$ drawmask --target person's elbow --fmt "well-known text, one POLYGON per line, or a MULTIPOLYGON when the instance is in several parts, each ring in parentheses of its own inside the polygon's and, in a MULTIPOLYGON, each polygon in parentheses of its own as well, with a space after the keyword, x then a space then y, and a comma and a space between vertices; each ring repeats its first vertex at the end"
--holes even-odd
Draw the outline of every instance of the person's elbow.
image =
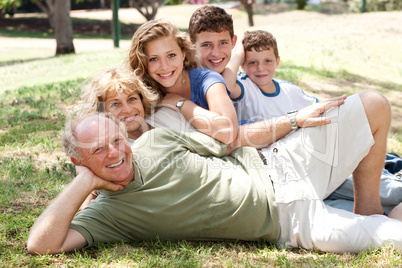
POLYGON ((27 245, 26 245, 28 253, 35 255, 57 254, 61 253, 62 251, 62 245, 56 242, 58 238, 51 238, 50 241, 48 237, 44 237, 33 232, 34 233, 31 233, 27 241, 27 245))
POLYGON ((48 248, 47 248, 45 244, 43 242, 33 239, 29 238, 27 242, 27 250, 29 254, 33 255, 37 255, 54 254, 60 253, 61 252, 54 249, 48 248))
POLYGON ((231 125, 224 128, 221 128, 216 131, 215 139, 225 144, 225 145, 229 145, 234 142, 237 138, 238 133, 238 129, 237 125, 235 126, 231 125))

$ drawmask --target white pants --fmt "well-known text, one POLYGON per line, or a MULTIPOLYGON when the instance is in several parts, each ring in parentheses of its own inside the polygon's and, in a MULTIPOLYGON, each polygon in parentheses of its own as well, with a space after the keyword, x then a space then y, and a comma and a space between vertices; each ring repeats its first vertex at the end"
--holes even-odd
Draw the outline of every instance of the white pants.
POLYGON ((367 216, 357 215, 347 211, 333 208, 324 204, 323 200, 339 186, 355 169, 359 163, 368 153, 374 142, 368 122, 360 99, 358 95, 349 96, 342 106, 331 109, 324 115, 331 118, 332 124, 325 126, 300 129, 261 151, 268 161, 267 167, 273 182, 278 210, 280 233, 278 240, 278 247, 302 247, 308 249, 316 248, 323 251, 339 253, 346 252, 356 252, 386 245, 392 245, 402 249, 402 222, 381 215, 367 216))

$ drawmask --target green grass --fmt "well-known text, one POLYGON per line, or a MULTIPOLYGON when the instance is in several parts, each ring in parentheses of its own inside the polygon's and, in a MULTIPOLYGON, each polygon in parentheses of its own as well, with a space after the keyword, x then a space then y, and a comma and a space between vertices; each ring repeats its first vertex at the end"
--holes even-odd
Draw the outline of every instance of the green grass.
MULTIPOLYGON (((36 49, 28 49, 0 55, 0 263, 6 267, 202 267, 402 267, 402 255, 391 247, 358 254, 330 254, 312 250, 283 250, 264 242, 180 242, 161 241, 130 243, 112 243, 67 254, 38 256, 32 256, 26 253, 26 240, 30 229, 35 220, 56 195, 71 181, 75 174, 74 167, 60 149, 60 136, 66 115, 72 106, 79 98, 81 87, 86 80, 107 66, 120 63, 127 53, 126 49, 114 49, 55 57, 38 57, 36 49)), ((392 127, 389 140, 389 150, 402 154, 402 74, 402 56, 399 52, 401 41, 392 25, 401 13, 392 13, 324 16, 316 13, 300 12, 286 12, 282 14, 271 14, 264 19, 267 26, 259 26, 274 32, 280 45, 281 63, 276 77, 293 82, 308 92, 317 96, 321 99, 346 93, 350 94, 369 88, 379 90, 390 99, 393 111, 392 127), (379 19, 383 22, 375 29, 359 32, 363 24, 369 28, 379 19), (351 27, 330 33, 325 27, 342 28, 343 23, 351 27), (377 34, 378 27, 389 30, 377 34), (279 18, 291 14, 286 20, 279 18), (387 17, 393 22, 387 24, 387 17), (289 24, 282 24, 289 19, 289 24)), ((233 18, 245 18, 243 13, 235 13, 233 18)), ((35 35, 24 37, 28 43, 35 35)), ((255 16, 257 22, 262 14, 255 16)), ((0 25, 0 35, 4 31, 0 25)))
POLYGON ((5 90, 11 90, 23 87, 33 87, 50 84, 55 82, 59 82, 87 78, 96 74, 108 66, 114 64, 118 64, 126 57, 127 51, 124 49, 114 49, 107 51, 82 53, 75 55, 69 55, 44 58, 36 58, 23 60, 19 61, 14 59, 10 61, 4 62, 4 66, 1 66, 1 56, 0 59, 1 72, 0 85, 0 94, 5 90))

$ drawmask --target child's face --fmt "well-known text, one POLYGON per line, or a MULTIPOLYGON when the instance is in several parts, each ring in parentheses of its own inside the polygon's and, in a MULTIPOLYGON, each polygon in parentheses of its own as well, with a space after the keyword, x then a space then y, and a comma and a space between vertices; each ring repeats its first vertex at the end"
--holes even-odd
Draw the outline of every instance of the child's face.
POLYGON ((272 78, 274 77, 276 68, 279 66, 280 57, 276 58, 274 54, 272 47, 270 50, 263 50, 258 52, 253 49, 245 52, 245 59, 242 67, 245 72, 251 80, 261 88, 272 83, 272 78))
POLYGON ((221 74, 230 60, 232 49, 236 42, 237 38, 235 35, 232 39, 228 31, 223 31, 218 33, 216 32, 202 32, 197 35, 197 40, 195 44, 196 51, 198 59, 204 67, 217 72, 221 74))

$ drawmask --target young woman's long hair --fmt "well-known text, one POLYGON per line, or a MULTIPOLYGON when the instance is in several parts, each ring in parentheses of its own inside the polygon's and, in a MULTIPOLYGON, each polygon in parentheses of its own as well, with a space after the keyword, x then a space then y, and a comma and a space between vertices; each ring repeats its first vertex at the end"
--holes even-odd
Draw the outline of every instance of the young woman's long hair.
POLYGON ((162 37, 167 37, 172 36, 185 54, 185 59, 183 63, 183 69, 187 70, 198 67, 198 62, 195 56, 195 51, 186 33, 179 30, 169 22, 162 19, 152 20, 145 23, 137 29, 132 38, 128 59, 128 63, 132 71, 148 86, 157 90, 162 97, 165 94, 162 86, 149 76, 147 69, 148 67, 148 60, 145 51, 147 44, 162 37))

